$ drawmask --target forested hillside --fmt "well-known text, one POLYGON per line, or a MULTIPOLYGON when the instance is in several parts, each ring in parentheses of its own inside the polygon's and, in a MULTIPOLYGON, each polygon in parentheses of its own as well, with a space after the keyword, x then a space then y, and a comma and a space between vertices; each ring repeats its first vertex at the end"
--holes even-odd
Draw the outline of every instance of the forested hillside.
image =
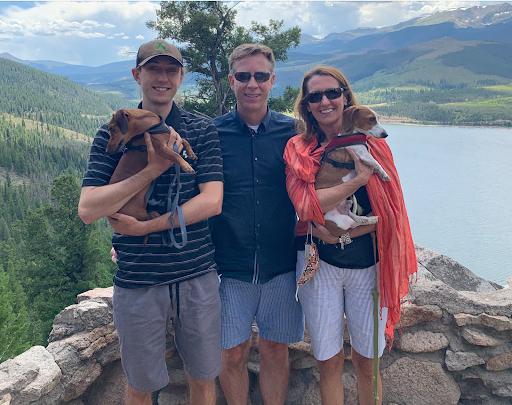
POLYGON ((62 77, 46 73, 8 60, 0 59, 0 362, 19 353, 32 345, 45 344, 54 316, 63 308, 75 302, 77 294, 91 288, 111 285, 115 268, 108 255, 112 231, 105 219, 90 225, 84 225, 78 216, 77 211, 81 179, 85 170, 91 141, 98 127, 109 119, 113 112, 120 108, 134 108, 134 103, 116 96, 96 94, 62 77))
POLYGON ((0 111, 18 116, 32 119, 93 136, 97 128, 107 120, 111 112, 121 108, 129 108, 134 107, 135 103, 111 94, 100 95, 77 84, 64 77, 43 72, 9 60, 0 58, 0 111))

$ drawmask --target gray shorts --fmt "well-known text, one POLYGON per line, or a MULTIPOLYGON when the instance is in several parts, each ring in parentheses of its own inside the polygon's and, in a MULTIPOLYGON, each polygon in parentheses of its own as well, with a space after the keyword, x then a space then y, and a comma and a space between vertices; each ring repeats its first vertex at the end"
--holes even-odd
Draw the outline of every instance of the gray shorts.
POLYGON ((206 381, 214 379, 221 371, 220 314, 219 279, 216 272, 212 271, 206 274, 177 284, 133 289, 126 289, 115 286, 113 298, 114 320, 120 342, 122 365, 129 385, 139 392, 154 392, 166 386, 169 380, 165 359, 166 345, 166 330, 168 322, 172 322, 175 333, 175 341, 177 349, 183 361, 186 373, 196 379, 206 381))
POLYGON ((281 343, 294 343, 302 340, 304 335, 304 316, 300 305, 295 298, 295 272, 292 271, 275 277, 267 283, 261 284, 254 284, 233 279, 222 277, 220 292, 222 304, 222 350, 229 349, 237 346, 250 338, 252 333, 252 322, 256 320, 259 336, 269 341, 281 343))

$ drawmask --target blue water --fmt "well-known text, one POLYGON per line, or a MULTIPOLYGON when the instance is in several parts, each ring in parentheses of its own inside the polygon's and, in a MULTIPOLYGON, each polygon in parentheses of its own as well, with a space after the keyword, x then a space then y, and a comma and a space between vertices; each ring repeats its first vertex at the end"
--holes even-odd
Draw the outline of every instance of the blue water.
POLYGON ((384 125, 389 135, 387 141, 392 151, 400 178, 411 226, 414 242, 448 256, 465 266, 479 276, 503 285, 512 274, 512 183, 510 178, 512 161, 512 129, 446 127, 436 126, 384 125))

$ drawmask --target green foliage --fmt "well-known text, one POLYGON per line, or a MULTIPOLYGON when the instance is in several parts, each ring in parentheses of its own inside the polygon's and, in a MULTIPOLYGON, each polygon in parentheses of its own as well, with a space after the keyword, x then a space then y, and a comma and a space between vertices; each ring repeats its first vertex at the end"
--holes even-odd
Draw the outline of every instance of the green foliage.
POLYGON ((447 54, 442 57, 443 64, 447 66, 460 66, 473 72, 479 74, 494 75, 508 78, 512 78, 512 44, 500 43, 481 43, 474 47, 466 47, 460 51, 447 54))
POLYGON ((300 88, 295 88, 291 86, 286 86, 283 95, 275 98, 270 97, 268 101, 269 108, 278 112, 289 112, 293 111, 294 104, 297 97, 300 91, 300 88))
POLYGON ((148 27, 157 31, 160 38, 169 38, 186 46, 179 47, 189 71, 199 73, 200 77, 197 79, 198 93, 184 93, 184 108, 192 111, 196 110, 209 116, 218 116, 230 110, 236 101, 228 80, 229 71, 228 57, 235 48, 241 44, 258 42, 271 47, 277 60, 286 60, 288 48, 298 46, 300 39, 300 29, 296 27, 282 31, 283 22, 272 20, 266 25, 253 22, 250 31, 235 24, 236 11, 226 3, 213 1, 184 1, 176 2, 162 1, 157 12, 157 21, 147 21, 148 27))
POLYGON ((12 254, 4 248, 4 252, 0 252, 0 256, 4 264, 0 264, 0 363, 8 358, 13 357, 26 350, 31 346, 27 334, 29 327, 29 321, 25 303, 26 298, 23 289, 15 271, 12 254))
POLYGON ((80 187, 74 176, 67 175, 54 179, 51 195, 55 205, 46 204, 37 210, 29 211, 27 218, 21 226, 19 235, 26 262, 22 277, 26 294, 33 306, 33 310, 40 325, 40 335, 35 338, 46 339, 50 331, 55 315, 67 306, 76 302, 76 295, 89 289, 100 286, 104 287, 112 284, 112 277, 115 266, 111 263, 106 248, 103 252, 101 237, 95 224, 85 225, 78 216, 77 210, 80 193, 80 187))
POLYGON ((84 88, 64 77, 47 73, 9 60, 0 58, 0 111, 57 126, 92 135, 113 111, 135 104, 118 96, 110 95, 100 95, 84 88))

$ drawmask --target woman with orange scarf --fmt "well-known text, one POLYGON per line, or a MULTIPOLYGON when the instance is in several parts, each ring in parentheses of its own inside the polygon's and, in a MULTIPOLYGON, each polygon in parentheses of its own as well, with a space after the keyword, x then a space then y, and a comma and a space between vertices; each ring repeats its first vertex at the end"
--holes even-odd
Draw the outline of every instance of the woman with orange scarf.
MULTIPOLYGON (((306 316, 313 352, 319 366, 322 403, 326 405, 343 404, 343 392, 342 375, 344 359, 343 341, 344 319, 346 315, 352 349, 352 360, 357 374, 360 405, 375 404, 372 392, 374 341, 372 289, 378 284, 380 295, 378 322, 378 357, 381 357, 386 344, 385 333, 392 339, 394 327, 400 317, 400 300, 407 294, 409 277, 417 270, 416 258, 400 184, 389 147, 383 139, 368 138, 367 142, 371 153, 392 179, 385 183, 348 148, 355 164, 356 176, 344 183, 330 188, 315 190, 314 185, 324 147, 341 131, 344 108, 358 104, 349 84, 342 73, 332 67, 320 66, 305 74, 295 107, 299 135, 290 139, 285 150, 287 189, 299 219, 296 229, 298 296, 306 316), (358 215, 376 215, 380 218, 376 225, 363 225, 350 230, 340 238, 331 235, 324 226, 323 214, 353 195, 355 195, 359 209, 358 215), (372 232, 377 234, 377 242, 372 241, 372 232)), ((382 389, 379 374, 377 384, 378 398, 375 403, 382 404, 382 389)))

